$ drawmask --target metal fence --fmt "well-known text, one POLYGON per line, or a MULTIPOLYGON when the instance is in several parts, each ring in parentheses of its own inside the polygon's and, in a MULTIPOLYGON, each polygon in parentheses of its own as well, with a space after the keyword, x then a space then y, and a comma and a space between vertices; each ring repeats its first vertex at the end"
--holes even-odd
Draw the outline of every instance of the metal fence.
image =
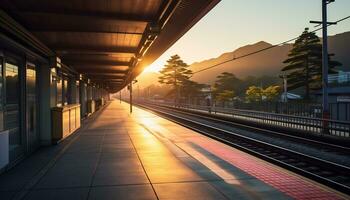
POLYGON ((306 103, 292 102, 288 103, 280 102, 263 102, 245 103, 241 103, 239 102, 232 105, 231 108, 238 109, 250 110, 266 112, 285 114, 292 115, 300 116, 317 117, 321 113, 322 106, 319 104, 306 103))
POLYGON ((350 138, 350 121, 331 120, 333 119, 327 120, 319 118, 290 115, 278 113, 266 112, 232 108, 215 106, 212 107, 200 105, 186 104, 180 104, 176 105, 163 102, 164 103, 156 102, 146 102, 149 103, 170 107, 176 107, 190 110, 199 112, 210 113, 227 117, 231 117, 238 120, 243 120, 251 122, 256 123, 278 127, 299 130, 305 132, 320 134, 326 134, 341 137, 350 138))
MULTIPOLYGON (((306 117, 318 118, 322 118, 322 104, 313 103, 295 102, 256 102, 252 103, 238 102, 227 104, 224 105, 219 103, 212 106, 225 108, 230 109, 237 109, 257 111, 273 113, 290 115, 306 117)), ((347 103, 329 103, 330 113, 330 118, 334 120, 350 121, 350 103, 347 103)))
POLYGON ((330 109, 330 118, 332 119, 346 121, 350 121, 350 103, 331 103, 329 107, 330 109))

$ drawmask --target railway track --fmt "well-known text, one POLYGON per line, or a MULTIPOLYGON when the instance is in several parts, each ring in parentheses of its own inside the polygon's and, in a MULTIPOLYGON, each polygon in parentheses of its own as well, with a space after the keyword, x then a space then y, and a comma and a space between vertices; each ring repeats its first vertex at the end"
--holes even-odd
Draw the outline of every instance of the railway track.
MULTIPOLYGON (((227 123, 233 125, 235 125, 230 122, 220 119, 211 118, 204 115, 196 114, 173 108, 150 104, 138 104, 138 106, 148 110, 181 125, 201 133, 205 135, 258 157, 309 178, 328 186, 334 189, 350 195, 350 167, 299 152, 259 140, 242 135, 234 131, 218 127, 213 124, 218 123, 227 123), (212 120, 216 123, 210 124, 201 122, 195 118, 204 118, 207 120, 212 120)), ((337 151, 348 154, 350 148, 331 144, 329 144, 308 139, 304 140, 302 138, 293 136, 292 137, 284 135, 281 133, 267 131, 271 134, 278 134, 283 137, 309 144, 320 146, 324 148, 329 148, 333 151, 337 151)), ((262 132, 266 130, 258 130, 262 132)))
POLYGON ((338 154, 342 154, 350 156, 350 148, 349 144, 343 145, 332 142, 334 141, 325 140, 328 142, 317 140, 321 138, 308 138, 306 134, 295 134, 285 133, 267 129, 261 128, 251 125, 243 124, 239 122, 235 122, 233 118, 206 113, 202 111, 198 111, 190 110, 182 108, 175 108, 171 106, 160 105, 152 104, 146 103, 141 105, 146 106, 156 107, 160 109, 166 109, 174 113, 174 112, 179 114, 201 119, 208 120, 215 123, 224 124, 233 127, 237 127, 237 128, 262 134, 277 138, 282 138, 291 141, 297 142, 301 144, 309 145, 321 149, 328 152, 332 152, 338 154))

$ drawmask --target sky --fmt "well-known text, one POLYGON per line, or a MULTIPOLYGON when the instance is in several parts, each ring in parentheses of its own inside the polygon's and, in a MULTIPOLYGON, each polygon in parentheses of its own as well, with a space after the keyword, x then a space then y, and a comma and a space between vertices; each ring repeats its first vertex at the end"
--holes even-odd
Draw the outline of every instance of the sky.
MULTIPOLYGON (((280 43, 300 35, 304 28, 309 27, 312 31, 315 25, 308 22, 311 20, 321 20, 321 0, 221 0, 221 2, 215 7, 159 58, 145 70, 143 74, 158 71, 162 68, 171 55, 178 54, 188 64, 195 62, 217 57, 223 53, 232 51, 242 46, 255 43, 261 41, 265 41, 274 44, 280 43)), ((328 21, 335 21, 350 16, 350 0, 336 0, 335 2, 328 5, 328 21)), ((329 27, 329 35, 350 31, 350 18, 334 26, 329 27)), ((319 30, 318 35, 322 33, 319 30)))

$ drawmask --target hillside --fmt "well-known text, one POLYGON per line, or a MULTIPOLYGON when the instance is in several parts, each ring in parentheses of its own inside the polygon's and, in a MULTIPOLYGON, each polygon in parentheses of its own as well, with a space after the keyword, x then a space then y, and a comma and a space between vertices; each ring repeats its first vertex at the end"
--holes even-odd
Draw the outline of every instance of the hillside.
POLYGON ((344 65, 338 69, 345 71, 350 71, 350 32, 346 32, 344 33, 339 34, 332 36, 327 37, 330 39, 328 40, 329 46, 329 52, 335 54, 334 59, 342 63, 344 65))
MULTIPOLYGON (((268 75, 271 76, 276 76, 280 73, 280 69, 284 66, 282 62, 287 58, 288 51, 292 48, 292 44, 286 44, 281 46, 244 58, 235 61, 222 64, 212 69, 205 71, 193 76, 193 80, 202 83, 206 83, 210 84, 214 82, 217 75, 225 71, 233 73, 239 77, 268 75)), ((344 64, 340 69, 344 71, 350 71, 350 55, 349 51, 350 41, 350 32, 345 32, 345 33, 329 36, 329 53, 336 53, 334 58, 344 64)), ((225 53, 220 56, 219 57, 191 64, 191 70, 196 71, 236 57, 268 47, 273 45, 262 41, 251 45, 244 46, 233 51, 225 53)))

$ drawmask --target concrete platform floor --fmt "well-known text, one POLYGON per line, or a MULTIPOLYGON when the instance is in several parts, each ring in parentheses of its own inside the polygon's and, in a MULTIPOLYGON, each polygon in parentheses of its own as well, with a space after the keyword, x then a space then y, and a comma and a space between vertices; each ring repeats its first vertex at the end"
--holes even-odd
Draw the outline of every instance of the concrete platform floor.
POLYGON ((58 145, 41 149, 30 156, 14 168, 0 176, 0 199, 75 199, 119 199, 123 200, 134 199, 216 199, 344 199, 348 197, 318 184, 223 144, 143 110, 135 108, 133 114, 128 114, 129 104, 113 101, 104 108, 85 120, 81 129, 58 145))

